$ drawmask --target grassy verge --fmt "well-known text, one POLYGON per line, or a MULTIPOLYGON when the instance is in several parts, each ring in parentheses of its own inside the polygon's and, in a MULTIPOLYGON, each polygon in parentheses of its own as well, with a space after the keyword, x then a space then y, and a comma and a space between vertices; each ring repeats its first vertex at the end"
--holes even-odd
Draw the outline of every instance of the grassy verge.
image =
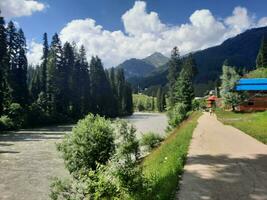
POLYGON ((237 113, 226 111, 221 110, 217 110, 216 112, 218 120, 219 120, 225 124, 234 126, 235 127, 250 135, 251 136, 264 143, 267 144, 267 111, 265 112, 245 113, 237 113))
POLYGON ((145 158, 143 162, 144 172, 146 176, 153 180, 153 184, 152 191, 153 197, 150 199, 154 199, 169 200, 173 196, 175 191, 176 191, 180 176, 182 174, 189 146, 193 131, 197 124, 197 120, 201 114, 200 112, 193 112, 189 118, 173 131, 173 132, 158 148, 153 151, 145 158))

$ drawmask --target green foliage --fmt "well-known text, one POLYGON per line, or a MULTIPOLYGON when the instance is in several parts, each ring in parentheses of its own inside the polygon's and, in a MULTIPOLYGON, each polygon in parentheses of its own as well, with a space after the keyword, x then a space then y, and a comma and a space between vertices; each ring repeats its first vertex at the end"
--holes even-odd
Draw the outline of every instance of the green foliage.
MULTIPOLYGON (((92 137, 97 140, 94 136, 99 136, 99 134, 92 135, 91 131, 95 131, 97 133, 106 133, 113 137, 113 129, 111 123, 98 116, 88 115, 85 119, 79 122, 78 126, 74 129, 72 134, 64 139, 63 144, 59 149, 63 148, 64 149, 68 148, 72 151, 67 150, 69 154, 64 156, 67 167, 70 171, 72 176, 71 180, 63 180, 56 179, 51 186, 51 192, 50 197, 54 200, 64 199, 71 200, 75 200, 92 199, 96 200, 101 199, 143 199, 149 196, 149 181, 145 178, 139 165, 139 144, 135 136, 135 129, 124 121, 119 122, 115 124, 116 130, 116 141, 114 154, 111 157, 111 151, 102 150, 100 154, 97 154, 98 150, 93 152, 91 150, 93 146, 104 145, 99 143, 92 144, 92 137), (98 161, 104 156, 109 159, 109 162, 102 162, 102 164, 98 161), (97 165, 88 162, 88 160, 92 160, 91 156, 93 156, 98 163, 97 165), (90 155, 88 152, 94 153, 90 155)), ((104 146, 109 149, 110 144, 104 146)))
POLYGON ((267 118, 267 111, 263 112, 245 113, 238 113, 220 110, 216 110, 216 114, 218 119, 224 123, 230 125, 231 125, 241 130, 265 144, 267 144, 267 122, 266 124, 267 118))
POLYGON ((204 98, 200 98, 202 99, 194 99, 192 102, 192 110, 197 111, 198 110, 202 110, 206 108, 206 99, 204 98))
POLYGON ((171 108, 176 102, 175 96, 176 90, 177 88, 175 87, 176 83, 178 77, 182 67, 181 66, 181 61, 178 47, 174 47, 171 54, 171 58, 168 64, 168 77, 167 75, 168 81, 168 95, 169 101, 171 108))
POLYGON ((8 48, 7 39, 7 31, 6 31, 4 18, 0 15, 0 67, 1 65, 0 70, 0 116, 2 115, 4 110, 4 106, 7 90, 7 84, 8 62, 8 51, 7 46, 8 48))
POLYGON ((183 104, 186 106, 186 110, 189 111, 192 109, 192 101, 194 98, 194 91, 192 79, 193 76, 190 71, 188 71, 184 68, 183 68, 179 75, 179 76, 176 82, 175 87, 176 90, 174 96, 175 94, 175 102, 178 102, 183 104))
POLYGON ((8 117, 9 116, 4 115, 0 117, 0 131, 9 130, 11 130, 15 128, 15 126, 13 120, 8 117))
POLYGON ((142 94, 133 94, 133 104, 134 110, 139 111, 155 111, 156 107, 155 104, 157 103, 157 99, 154 97, 149 96, 142 94))
POLYGON ((242 97, 241 94, 235 91, 234 90, 236 84, 240 77, 237 73, 233 67, 225 66, 224 64, 223 68, 223 72, 221 78, 222 83, 221 88, 220 94, 222 98, 225 107, 226 106, 231 106, 234 111, 235 109, 235 107, 242 101, 242 97))
POLYGON ((15 122, 14 124, 14 128, 18 129, 19 128, 23 127, 25 124, 26 116, 25 111, 21 106, 20 104, 16 103, 12 103, 9 107, 7 111, 7 114, 10 119, 15 122))
POLYGON ((184 123, 178 128, 174 130, 172 134, 168 136, 160 146, 153 151, 143 160, 142 164, 145 176, 152 181, 151 190, 152 190, 148 199, 155 199, 168 200, 174 198, 174 195, 177 190, 178 183, 182 174, 189 146, 193 131, 197 124, 197 120, 200 115, 202 115, 198 112, 194 112, 191 116, 188 121, 184 123))
POLYGON ((248 78, 266 78, 267 76, 267 69, 265 68, 259 68, 250 72, 245 76, 248 78))
POLYGON ((27 113, 27 125, 29 126, 36 127, 34 126, 46 125, 53 122, 53 120, 42 108, 38 103, 32 103, 29 107, 27 113))
POLYGON ((76 127, 73 128, 72 134, 66 135, 63 141, 57 148, 62 152, 66 167, 72 173, 77 172, 82 169, 91 169, 95 170, 97 166, 97 163, 104 164, 106 163, 114 151, 114 131, 111 126, 111 122, 102 117, 88 114, 85 119, 79 121, 76 127))
POLYGON ((160 113, 161 112, 165 111, 166 105, 165 93, 163 91, 162 87, 159 87, 157 93, 157 109, 160 113))
POLYGON ((36 126, 51 123, 64 123, 77 120, 91 112, 102 116, 113 117, 132 114, 133 110, 132 93, 131 87, 125 80, 124 74, 123 70, 117 70, 113 75, 112 82, 109 78, 109 73, 105 74, 103 66, 100 59, 96 56, 91 59, 90 67, 87 61, 85 49, 82 44, 78 51, 75 43, 71 44, 67 41, 63 46, 57 33, 53 35, 51 45, 48 44, 48 38, 46 33, 44 33, 43 40, 43 53, 40 66, 28 66, 26 54, 27 49, 25 36, 21 28, 18 31, 12 20, 5 26, 4 18, 0 15, 0 112, 0 116, 5 115, 10 115, 10 119, 16 121, 16 129, 25 126, 36 126), (12 104, 16 103, 23 107, 21 111, 12 104))
POLYGON ((178 103, 173 106, 173 107, 168 110, 167 114, 169 118, 169 121, 168 122, 170 127, 174 128, 182 122, 187 116, 187 107, 186 105, 181 103, 178 103))
POLYGON ((257 56, 256 63, 256 67, 259 68, 267 68, 267 38, 264 37, 266 36, 263 36, 260 48, 257 56))
POLYGON ((158 146, 163 139, 163 138, 159 136, 159 135, 152 132, 147 132, 149 133, 145 133, 142 137, 140 143, 143 146, 147 146, 149 149, 150 150, 158 146))

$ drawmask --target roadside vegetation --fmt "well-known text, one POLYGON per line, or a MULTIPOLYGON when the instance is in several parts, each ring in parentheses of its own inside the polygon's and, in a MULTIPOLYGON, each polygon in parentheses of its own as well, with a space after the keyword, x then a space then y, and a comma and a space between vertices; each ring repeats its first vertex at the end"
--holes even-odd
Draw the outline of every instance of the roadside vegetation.
POLYGON ((119 121, 112 125, 112 122, 102 117, 90 114, 84 119, 79 121, 71 134, 65 136, 64 140, 59 144, 58 148, 64 158, 65 164, 71 175, 71 178, 67 180, 55 179, 51 186, 51 192, 50 197, 54 200, 64 199, 69 200, 75 200, 92 199, 96 200, 105 199, 147 199, 150 194, 150 180, 145 177, 139 164, 140 156, 139 142, 136 138, 135 129, 124 121, 119 121))
POLYGON ((263 112, 245 113, 238 113, 226 111, 220 109, 216 111, 216 114, 219 120, 225 124, 233 126, 241 130, 251 136, 255 138, 265 144, 267 144, 267 111, 263 112))
POLYGON ((173 131, 164 141, 159 147, 154 150, 143 160, 142 165, 144 169, 145 178, 146 177, 152 181, 152 193, 149 199, 156 199, 169 200, 174 195, 183 170, 183 167, 185 163, 188 150, 193 131, 197 124, 197 120, 201 114, 200 112, 195 112, 190 115, 190 117, 173 131))

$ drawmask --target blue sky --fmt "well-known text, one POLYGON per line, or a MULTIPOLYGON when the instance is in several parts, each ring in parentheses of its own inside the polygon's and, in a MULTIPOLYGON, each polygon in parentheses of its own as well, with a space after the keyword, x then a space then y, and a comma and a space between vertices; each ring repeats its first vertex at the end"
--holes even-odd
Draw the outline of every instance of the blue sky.
POLYGON ((224 40, 242 32, 249 28, 259 27, 267 25, 266 11, 267 5, 267 0, 164 0, 149 0, 145 1, 123 0, 40 0, 36 1, 30 0, 1 0, 0 5, 3 15, 8 19, 15 20, 24 31, 29 44, 29 56, 30 62, 37 63, 40 56, 42 33, 47 32, 50 37, 56 32, 60 33, 60 36, 63 42, 68 40, 75 41, 78 45, 85 44, 88 56, 95 55, 102 57, 107 67, 113 66, 130 57, 144 57, 158 50, 166 55, 175 44, 180 48, 182 54, 201 49, 218 44, 224 40))

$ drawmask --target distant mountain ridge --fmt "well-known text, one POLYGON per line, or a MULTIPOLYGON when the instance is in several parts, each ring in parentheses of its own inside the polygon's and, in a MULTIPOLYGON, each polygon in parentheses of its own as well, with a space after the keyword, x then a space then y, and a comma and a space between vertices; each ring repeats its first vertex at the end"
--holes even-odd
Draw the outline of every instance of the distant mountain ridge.
POLYGON ((169 58, 158 52, 156 52, 151 55, 143 59, 142 60, 148 63, 153 65, 157 68, 165 64, 169 61, 169 58))
POLYGON ((118 65, 117 67, 120 68, 124 69, 124 72, 127 79, 135 77, 144 77, 148 76, 152 74, 152 72, 157 71, 157 68, 167 63, 169 59, 169 58, 158 52, 156 52, 151 55, 143 59, 137 59, 135 58, 129 59, 118 65))
MULTIPOLYGON (((207 90, 213 88, 214 84, 219 78, 221 74, 222 65, 225 60, 228 60, 229 65, 237 67, 240 70, 244 70, 249 71, 255 69, 255 62, 258 52, 262 38, 265 35, 267 38, 267 27, 261 27, 248 30, 232 38, 225 40, 222 44, 192 53, 196 61, 198 69, 198 75, 196 76, 195 83, 196 95, 201 95, 207 90)), ((151 87, 157 85, 162 85, 164 86, 167 82, 167 71, 168 67, 166 64, 160 67, 161 70, 153 70, 147 75, 143 77, 128 77, 128 81, 132 84, 134 88, 138 87, 142 89, 151 87)))

